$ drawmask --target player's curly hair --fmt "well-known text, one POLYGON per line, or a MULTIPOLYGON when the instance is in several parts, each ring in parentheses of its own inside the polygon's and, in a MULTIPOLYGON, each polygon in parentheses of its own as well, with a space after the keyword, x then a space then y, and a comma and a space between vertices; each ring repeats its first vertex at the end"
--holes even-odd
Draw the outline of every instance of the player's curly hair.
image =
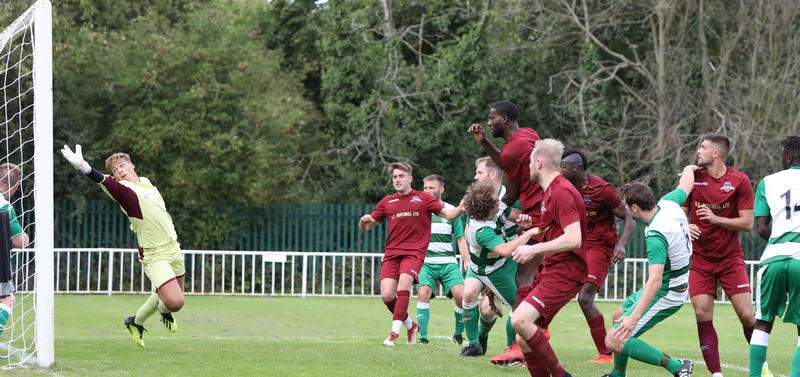
POLYGON ((486 183, 476 182, 468 187, 466 195, 464 197, 464 203, 465 209, 469 217, 473 219, 482 221, 493 219, 495 207, 499 200, 496 195, 494 187, 491 183, 485 182, 486 183))
POLYGON ((106 167, 111 171, 113 171, 113 168, 119 160, 126 160, 127 162, 131 162, 130 157, 128 154, 124 153, 115 153, 108 157, 105 162, 106 167))

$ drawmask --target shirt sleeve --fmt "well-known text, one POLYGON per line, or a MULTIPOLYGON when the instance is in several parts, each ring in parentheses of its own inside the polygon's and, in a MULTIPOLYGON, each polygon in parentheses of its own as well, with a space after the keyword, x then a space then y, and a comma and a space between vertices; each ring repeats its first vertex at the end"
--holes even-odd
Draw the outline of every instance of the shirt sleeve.
POLYGON ((583 208, 583 200, 578 200, 570 195, 568 190, 559 190, 558 196, 558 200, 553 200, 550 202, 557 203, 555 208, 551 209, 555 212, 554 219, 555 221, 563 230, 569 225, 576 222, 580 222, 581 218, 581 213, 585 212, 585 208, 583 208))
POLYGON ((770 217, 771 215, 770 209, 767 201, 765 197, 765 183, 763 179, 759 183, 755 194, 754 205, 754 217, 770 217))
POLYGON ((610 185, 605 185, 602 191, 602 198, 604 203, 608 209, 613 210, 617 208, 621 204, 622 200, 619 196, 614 188, 610 185))
POLYGON ((515 148, 504 148, 505 153, 501 153, 501 160, 506 177, 509 180, 519 179, 522 174, 522 168, 523 158, 514 150, 515 148))
POLYGON ((451 224, 453 231, 453 235, 454 239, 460 238, 465 236, 464 233, 464 227, 461 219, 460 217, 455 220, 451 222, 451 224))
POLYGON ((10 204, 3 210, 7 210, 9 217, 10 223, 10 227, 12 236, 16 236, 22 234, 23 230, 15 212, 14 207, 10 204))
POLYGON ((668 245, 666 238, 663 234, 657 231, 651 230, 646 233, 645 241, 648 260, 648 265, 659 264, 666 264, 668 245))
POLYGON ((665 195, 660 200, 665 200, 672 201, 680 206, 682 206, 687 202, 688 196, 684 190, 680 188, 676 188, 676 189, 665 195))
POLYGON ((483 227, 476 232, 476 239, 478 244, 482 247, 489 250, 493 250, 497 246, 504 243, 504 241, 492 228, 488 227, 483 227))
POLYGON ((377 204, 375 209, 370 215, 373 219, 375 221, 379 223, 383 221, 386 218, 385 213, 384 205, 385 201, 385 198, 382 200, 377 204))
POLYGON ((429 213, 437 215, 444 209, 443 205, 431 195, 427 193, 423 193, 423 199, 424 197, 426 207, 429 213))
POLYGON ((737 189, 737 206, 738 210, 749 210, 754 208, 754 197, 752 189, 750 180, 745 175, 742 180, 739 181, 739 186, 737 189))
POLYGON ((104 180, 99 184, 104 191, 114 200, 118 203, 129 217, 140 219, 144 219, 137 195, 131 188, 127 187, 119 182, 111 176, 106 176, 104 180))

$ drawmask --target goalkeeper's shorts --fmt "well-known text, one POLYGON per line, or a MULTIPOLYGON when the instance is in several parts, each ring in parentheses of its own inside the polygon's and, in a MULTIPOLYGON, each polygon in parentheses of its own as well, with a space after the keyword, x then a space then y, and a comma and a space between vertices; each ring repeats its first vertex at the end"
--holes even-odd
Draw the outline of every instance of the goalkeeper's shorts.
POLYGON ((160 248, 159 252, 155 252, 151 253, 146 250, 144 252, 144 258, 141 260, 145 273, 155 287, 160 288, 167 283, 185 274, 185 267, 183 255, 177 241, 171 251, 164 251, 164 248, 160 248))
POLYGON ((6 282, 0 282, 0 298, 4 298, 10 296, 14 296, 12 295, 16 292, 16 288, 14 280, 10 280, 6 282))

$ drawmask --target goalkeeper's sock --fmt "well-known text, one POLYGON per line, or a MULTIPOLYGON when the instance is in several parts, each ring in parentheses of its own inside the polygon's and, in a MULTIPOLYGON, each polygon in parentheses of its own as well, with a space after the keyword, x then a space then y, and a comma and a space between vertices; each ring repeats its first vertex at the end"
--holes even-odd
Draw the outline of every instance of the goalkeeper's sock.
POLYGON ((168 309, 166 307, 160 299, 158 302, 158 311, 161 313, 167 314, 172 312, 168 309))
POLYGON ((0 304, 0 335, 5 330, 6 326, 6 324, 12 313, 12 308, 4 304, 0 304))
POLYGON ((454 306, 455 328, 454 332, 454 336, 461 335, 464 331, 463 313, 463 309, 457 306, 454 306))
POLYGON ((142 306, 138 309, 134 318, 134 323, 140 326, 142 326, 146 320, 154 314, 158 310, 159 304, 159 299, 157 293, 153 292, 148 298, 142 306))
POLYGON ((420 338, 427 339, 428 331, 428 324, 430 316, 429 303, 418 302, 416 310, 417 321, 419 324, 419 330, 420 338))

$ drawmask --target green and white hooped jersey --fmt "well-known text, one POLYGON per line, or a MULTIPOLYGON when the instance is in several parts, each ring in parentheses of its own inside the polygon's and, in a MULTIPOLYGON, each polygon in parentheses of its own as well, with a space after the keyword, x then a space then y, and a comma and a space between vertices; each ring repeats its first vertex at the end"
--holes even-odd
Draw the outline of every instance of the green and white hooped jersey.
POLYGON ((669 290, 681 291, 688 287, 689 272, 691 261, 692 248, 688 222, 685 214, 681 208, 681 204, 685 202, 687 195, 682 189, 677 189, 662 197, 658 204, 658 210, 645 229, 648 264, 664 264, 664 271, 659 292, 664 294, 669 290))
POLYGON ((497 229, 497 216, 493 220, 481 221, 470 218, 466 236, 471 260, 470 267, 474 273, 485 276, 500 268, 506 263, 506 259, 492 251, 495 246, 506 242, 497 229))
MULTIPOLYGON (((460 218, 451 221, 433 214, 431 216, 431 240, 428 246, 424 262, 430 264, 440 264, 457 263, 456 254, 457 247, 455 244, 456 239, 464 236, 463 224, 460 218)), ((447 203, 443 203, 446 209, 455 207, 447 203)))
POLYGON ((497 227, 501 229, 503 237, 508 241, 518 238, 517 237, 518 226, 515 222, 508 220, 508 216, 510 216, 512 207, 521 210, 521 205, 519 201, 516 201, 513 206, 509 207, 501 201, 505 193, 507 188, 502 184, 498 195, 500 202, 499 206, 500 206, 498 214, 495 218, 497 223, 497 227))
POLYGON ((770 238, 760 258, 761 265, 779 260, 791 258, 800 259, 800 167, 791 167, 791 168, 766 176, 759 184, 756 191, 754 206, 754 216, 758 217, 771 216, 771 233, 770 238))

